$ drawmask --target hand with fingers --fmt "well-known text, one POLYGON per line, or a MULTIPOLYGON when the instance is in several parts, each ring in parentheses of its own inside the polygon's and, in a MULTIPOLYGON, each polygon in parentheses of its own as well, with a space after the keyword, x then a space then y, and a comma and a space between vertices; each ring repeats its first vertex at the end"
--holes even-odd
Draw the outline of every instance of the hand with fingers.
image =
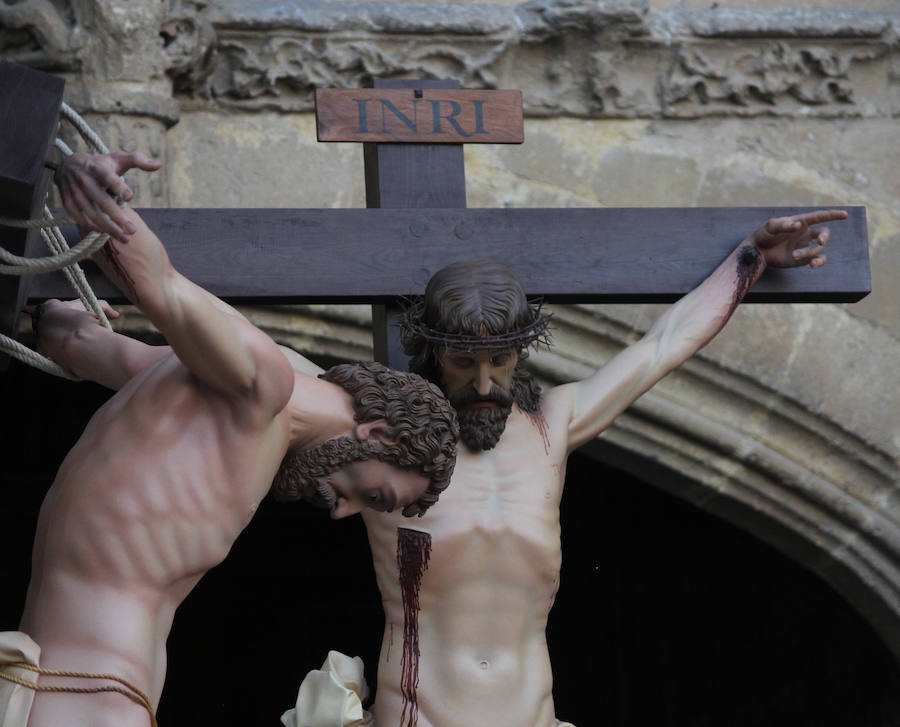
POLYGON ((127 202, 133 198, 133 192, 125 183, 121 175, 133 168, 149 171, 156 171, 161 167, 161 163, 140 152, 130 153, 90 154, 78 152, 65 158, 56 173, 55 180, 59 188, 63 204, 67 211, 78 224, 82 234, 94 230, 104 233, 121 242, 126 242, 135 229, 113 198, 118 197, 127 202))
POLYGON ((826 261, 826 256, 822 253, 830 235, 828 227, 812 227, 821 223, 846 219, 847 211, 833 209, 815 211, 787 217, 771 219, 753 233, 748 240, 763 254, 767 265, 778 267, 795 267, 807 265, 813 268, 821 267, 826 261))

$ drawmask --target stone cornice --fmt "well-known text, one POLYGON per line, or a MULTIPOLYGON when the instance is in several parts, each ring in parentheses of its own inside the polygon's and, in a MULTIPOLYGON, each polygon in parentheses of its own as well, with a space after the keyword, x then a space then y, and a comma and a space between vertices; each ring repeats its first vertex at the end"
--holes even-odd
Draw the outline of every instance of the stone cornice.
POLYGON ((649 35, 658 39, 696 36, 706 38, 810 38, 825 39, 848 38, 879 39, 895 43, 900 24, 900 13, 844 10, 778 10, 762 11, 740 10, 671 10, 656 12, 649 18, 649 35))
POLYGON ((333 2, 318 0, 299 3, 271 0, 249 4, 241 0, 213 0, 209 17, 217 28, 272 29, 335 33, 361 30, 368 33, 420 35, 451 34, 503 36, 514 35, 530 39, 545 38, 571 28, 595 30, 611 24, 632 23, 641 24, 648 11, 647 0, 537 0, 512 7, 479 3, 451 4, 404 2, 333 2))
POLYGON ((879 117, 900 115, 900 13, 813 10, 797 11, 674 10, 651 12, 644 1, 580 2, 576 0, 546 0, 513 6, 370 2, 243 3, 238 0, 216 0, 205 13, 218 35, 218 60, 208 81, 187 89, 194 102, 246 110, 310 111, 314 107, 313 92, 316 87, 357 87, 367 85, 374 76, 455 77, 468 88, 522 88, 527 115, 620 118, 693 118, 711 116, 879 117))

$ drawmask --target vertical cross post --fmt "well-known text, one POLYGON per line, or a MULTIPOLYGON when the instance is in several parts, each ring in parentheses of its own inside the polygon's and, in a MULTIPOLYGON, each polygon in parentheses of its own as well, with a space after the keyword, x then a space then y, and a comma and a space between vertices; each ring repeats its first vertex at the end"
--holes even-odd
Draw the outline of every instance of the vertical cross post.
MULTIPOLYGON (((367 208, 466 208, 463 144, 434 144, 380 143, 369 142, 364 144, 365 175, 367 208)), ((397 319, 402 311, 397 301, 387 304, 372 305, 374 358, 395 369, 407 370, 408 359, 400 347, 397 319)), ((410 89, 413 94, 416 89, 458 89, 460 84, 455 80, 410 80, 374 79, 375 89, 410 89)))
MULTIPOLYGON (((53 173, 43 165, 56 132, 64 85, 63 79, 16 64, 0 61, 0 216, 22 220, 42 217, 43 202, 53 173)), ((15 337, 22 308, 27 298, 28 278, 0 274, 0 332, 10 337, 15 337)), ((28 230, 0 225, 0 247, 15 255, 24 256, 26 247, 33 248, 41 234, 38 229, 28 230)), ((0 370, 6 370, 8 357, 0 354, 0 370)))

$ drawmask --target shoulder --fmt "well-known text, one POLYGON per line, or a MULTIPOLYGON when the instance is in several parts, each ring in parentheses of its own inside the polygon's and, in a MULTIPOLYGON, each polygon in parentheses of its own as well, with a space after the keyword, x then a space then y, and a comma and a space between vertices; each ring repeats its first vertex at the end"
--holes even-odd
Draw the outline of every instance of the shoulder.
POLYGON ((549 420, 555 420, 562 417, 567 420, 572 411, 574 399, 577 392, 577 382, 558 385, 543 391, 541 395, 539 411, 549 420))

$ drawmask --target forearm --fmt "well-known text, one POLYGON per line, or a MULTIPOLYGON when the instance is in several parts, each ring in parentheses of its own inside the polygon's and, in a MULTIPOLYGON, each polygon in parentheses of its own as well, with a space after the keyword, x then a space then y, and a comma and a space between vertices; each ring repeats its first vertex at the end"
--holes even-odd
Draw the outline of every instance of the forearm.
POLYGON ((154 304, 158 304, 160 296, 164 296, 174 272, 164 246, 133 209, 126 209, 125 214, 136 230, 127 243, 112 239, 94 256, 94 260, 105 274, 129 300, 149 315, 154 304))
POLYGON ((63 303, 53 300, 39 306, 32 315, 38 351, 42 353, 81 379, 94 381, 109 388, 117 390, 136 373, 168 354, 168 347, 151 346, 111 331, 100 325, 93 315, 81 309, 72 307, 72 303, 63 303))
POLYGON ((754 283, 759 279, 766 267, 765 258, 749 236, 720 264, 706 280, 668 309, 654 324, 644 339, 655 344, 657 357, 667 370, 678 365, 702 348, 723 328, 754 283))
POLYGON ((749 235, 699 286, 668 309, 654 324, 641 340, 618 354, 588 379, 561 389, 570 403, 572 414, 569 427, 570 445, 574 447, 596 435, 632 402, 669 372, 702 348, 722 329, 752 286, 768 266, 787 268, 807 265, 815 269, 826 262, 822 253, 829 236, 828 228, 811 226, 823 222, 846 219, 846 212, 839 210, 818 210, 783 218, 773 218, 749 235))

